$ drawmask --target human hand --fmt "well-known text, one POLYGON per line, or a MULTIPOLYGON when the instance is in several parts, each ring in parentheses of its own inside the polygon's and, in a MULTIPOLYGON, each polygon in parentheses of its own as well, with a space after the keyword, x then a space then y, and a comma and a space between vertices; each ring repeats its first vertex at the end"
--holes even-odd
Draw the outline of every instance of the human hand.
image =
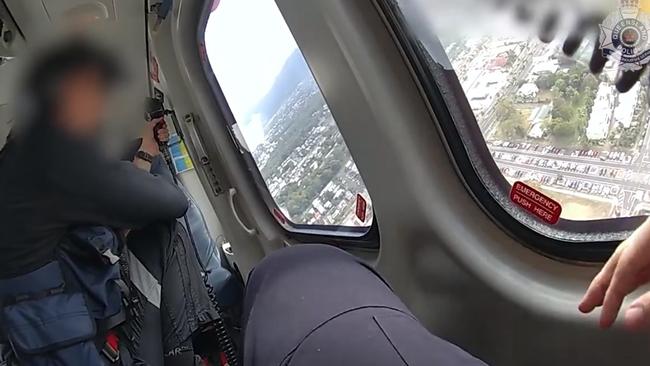
MULTIPOLYGON (((650 220, 648 220, 624 242, 620 245, 598 275, 593 280, 579 306, 579 310, 584 313, 589 313, 598 307, 602 307, 600 321, 600 327, 609 328, 614 324, 625 297, 642 285, 650 282, 650 220)), ((639 330, 650 327, 650 291, 640 297, 630 305, 625 313, 624 320, 625 327, 630 330, 639 330)))
POLYGON ((142 141, 141 150, 142 150, 152 155, 156 155, 160 154, 160 144, 165 144, 170 140, 170 135, 164 118, 159 118, 146 123, 145 127, 142 134, 142 141))
MULTIPOLYGON (((585 39, 590 38, 595 39, 593 52, 589 62, 590 71, 594 74, 600 74, 609 60, 602 52, 600 39, 601 31, 600 27, 610 11, 615 10, 607 5, 590 8, 574 9, 579 15, 564 42, 562 48, 564 54, 571 57, 577 52, 585 39)), ((538 38, 545 43, 551 43, 557 36, 563 15, 562 6, 567 7, 566 11, 571 11, 571 4, 562 4, 558 3, 552 4, 541 10, 531 2, 519 0, 509 0, 516 4, 515 11, 519 20, 526 23, 538 20, 538 38), (534 13, 543 11, 542 15, 534 13)), ((641 70, 621 72, 618 76, 615 84, 618 91, 622 93, 628 92, 640 79, 646 68, 644 65, 641 70)))

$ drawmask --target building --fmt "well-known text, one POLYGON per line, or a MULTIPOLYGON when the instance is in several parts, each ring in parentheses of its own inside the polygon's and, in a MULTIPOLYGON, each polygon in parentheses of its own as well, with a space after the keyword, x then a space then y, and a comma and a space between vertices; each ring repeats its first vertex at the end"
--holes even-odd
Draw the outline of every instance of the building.
POLYGON ((560 67, 558 61, 554 59, 548 59, 544 57, 536 57, 532 60, 534 66, 530 74, 538 76, 547 73, 553 74, 557 72, 560 67))
POLYGON ((489 63, 488 69, 493 70, 501 69, 502 68, 508 65, 509 59, 509 57, 507 53, 502 53, 498 55, 489 63))
POLYGON ((517 93, 517 97, 518 99, 523 101, 530 102, 534 100, 537 96, 539 92, 539 89, 535 83, 527 83, 523 85, 520 88, 517 93))
POLYGON ((544 122, 550 118, 553 107, 552 103, 550 104, 543 105, 534 109, 530 115, 528 121, 531 126, 531 128, 528 133, 529 137, 537 139, 538 138, 542 138, 544 133, 544 127, 543 129, 544 122))
POLYGON ((593 108, 589 120, 586 133, 588 139, 596 141, 607 138, 612 120, 613 110, 615 98, 615 93, 613 88, 607 83, 601 83, 595 99, 593 108))
POLYGON ((631 127, 634 115, 639 98, 639 94, 641 89, 639 84, 637 83, 631 90, 626 93, 619 94, 618 99, 618 104, 614 111, 614 116, 615 122, 621 124, 625 128, 631 127))
POLYGON ((472 83, 467 83, 463 86, 466 91, 467 97, 473 110, 477 115, 487 110, 494 103, 497 96, 508 84, 508 74, 500 71, 483 71, 474 78, 472 83))

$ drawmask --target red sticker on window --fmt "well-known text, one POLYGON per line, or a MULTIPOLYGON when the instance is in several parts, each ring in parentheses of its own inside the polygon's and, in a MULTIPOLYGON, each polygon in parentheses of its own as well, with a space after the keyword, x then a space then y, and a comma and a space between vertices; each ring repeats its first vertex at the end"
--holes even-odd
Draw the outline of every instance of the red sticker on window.
POLYGON ((556 201, 552 199, 535 189, 521 182, 515 182, 510 193, 510 198, 512 202, 524 209, 548 224, 554 225, 559 221, 562 210, 561 205, 556 201))
POLYGON ((287 220, 285 216, 281 211, 276 208, 273 208, 273 213, 276 218, 282 225, 286 225, 287 224, 287 220))
POLYGON ((356 200, 356 212, 355 212, 358 219, 363 223, 365 223, 366 219, 367 209, 367 203, 364 197, 360 194, 358 194, 356 200))
POLYGON ((155 57, 152 56, 150 60, 150 76, 153 81, 157 83, 160 83, 159 72, 159 66, 157 61, 155 57))

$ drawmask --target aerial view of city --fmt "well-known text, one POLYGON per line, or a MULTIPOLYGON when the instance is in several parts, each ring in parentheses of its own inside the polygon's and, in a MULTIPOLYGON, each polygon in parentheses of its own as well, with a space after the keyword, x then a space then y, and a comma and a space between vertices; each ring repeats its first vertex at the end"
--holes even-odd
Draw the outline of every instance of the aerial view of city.
POLYGON ((586 42, 574 58, 562 55, 560 43, 545 44, 532 37, 525 39, 484 37, 463 39, 446 43, 446 50, 469 101, 490 150, 501 171, 509 182, 523 181, 537 188, 561 203, 563 207, 562 218, 576 220, 587 220, 650 214, 650 145, 647 82, 638 83, 627 94, 616 91, 614 84, 619 71, 615 63, 608 64, 602 74, 593 76, 587 66, 594 44, 586 42))
POLYGON ((205 34, 206 46, 211 65, 237 123, 232 129, 241 144, 252 156, 274 201, 284 217, 278 217, 282 223, 287 219, 294 224, 345 227, 370 227, 374 221, 372 203, 365 186, 332 114, 301 52, 274 1, 266 0, 246 1, 222 0, 210 16, 205 34))
MULTIPOLYGON (((293 223, 342 226, 369 226, 372 221, 372 210, 367 208, 367 215, 363 221, 356 215, 357 195, 360 194, 369 202, 368 194, 355 164, 326 103, 312 76, 307 70, 294 86, 286 88, 288 97, 280 99, 279 106, 267 123, 263 124, 265 141, 252 151, 254 157, 271 194, 280 209, 293 223)), ((285 66, 286 73, 292 68, 307 67, 297 49, 294 55, 285 66)), ((271 92, 276 96, 280 93, 277 85, 271 92)))
MULTIPOLYGON (((612 61, 599 76, 589 72, 588 66, 596 39, 587 40, 573 57, 563 56, 561 37, 551 43, 542 43, 535 35, 520 28, 509 14, 485 16, 469 7, 440 14, 439 7, 413 7, 411 15, 424 15, 424 32, 433 32, 440 37, 493 157, 504 176, 511 183, 522 181, 560 202, 564 219, 589 220, 650 214, 650 144, 647 77, 626 93, 617 92, 614 85, 619 73, 618 65, 612 61), (473 27, 458 28, 458 24, 469 21, 473 27)), ((252 155, 273 199, 285 217, 296 224, 368 227, 373 221, 370 197, 331 112, 303 56, 274 2, 258 1, 256 13, 238 1, 222 1, 218 9, 212 13, 206 31, 206 44, 211 64, 237 122, 235 134, 252 155)))

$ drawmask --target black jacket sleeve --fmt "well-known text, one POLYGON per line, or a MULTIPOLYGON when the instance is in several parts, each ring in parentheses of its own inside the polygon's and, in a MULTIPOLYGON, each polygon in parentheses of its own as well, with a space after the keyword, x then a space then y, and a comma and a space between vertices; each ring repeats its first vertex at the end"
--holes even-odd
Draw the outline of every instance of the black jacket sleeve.
POLYGON ((69 198, 70 206, 61 209, 66 215, 66 219, 72 223, 96 223, 121 228, 129 228, 140 227, 155 221, 174 219, 183 216, 188 207, 188 199, 181 190, 173 183, 170 173, 159 157, 154 162, 152 172, 143 171, 130 162, 112 161, 102 158, 100 154, 90 149, 81 149, 86 152, 82 154, 63 148, 50 161, 48 176, 53 186, 69 198))

